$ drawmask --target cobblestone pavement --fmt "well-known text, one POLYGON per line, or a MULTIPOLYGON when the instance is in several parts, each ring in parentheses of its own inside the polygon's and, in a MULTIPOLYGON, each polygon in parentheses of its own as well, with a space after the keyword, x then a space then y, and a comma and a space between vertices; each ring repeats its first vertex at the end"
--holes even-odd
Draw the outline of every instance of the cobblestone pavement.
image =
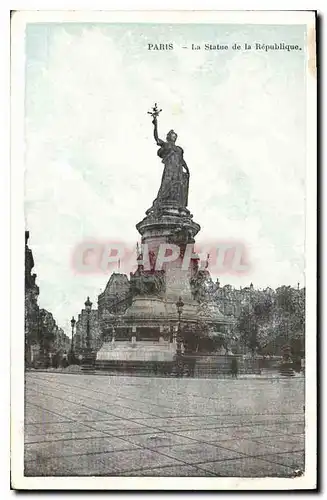
POLYGON ((26 377, 25 440, 25 476, 181 476, 292 477, 296 469, 304 469, 304 379, 243 379, 237 380, 150 378, 28 372, 26 377))

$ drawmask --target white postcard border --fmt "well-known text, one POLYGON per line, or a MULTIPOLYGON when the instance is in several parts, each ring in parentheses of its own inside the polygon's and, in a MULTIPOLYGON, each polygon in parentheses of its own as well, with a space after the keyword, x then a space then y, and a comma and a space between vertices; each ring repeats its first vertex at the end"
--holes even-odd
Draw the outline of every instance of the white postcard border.
MULTIPOLYGON (((120 11, 101 12, 57 11, 24 11, 13 14, 12 32, 11 103, 11 273, 11 434, 12 460, 12 487, 16 489, 46 489, 136 490, 259 490, 310 489, 316 486, 316 402, 316 252, 317 233, 316 232, 317 203, 316 183, 317 167, 316 163, 317 117, 316 97, 317 93, 316 73, 307 69, 307 184, 306 213, 306 413, 306 468, 304 476, 292 479, 272 478, 221 478, 81 477, 27 477, 23 475, 24 463, 24 344, 23 340, 24 324, 24 232, 25 228, 24 211, 24 62, 24 30, 27 22, 97 22, 160 22, 211 23, 296 24, 306 24, 308 32, 315 29, 315 12, 219 11, 148 11, 144 12, 120 11)), ((315 57, 315 48, 312 44, 307 46, 307 59, 315 57)))

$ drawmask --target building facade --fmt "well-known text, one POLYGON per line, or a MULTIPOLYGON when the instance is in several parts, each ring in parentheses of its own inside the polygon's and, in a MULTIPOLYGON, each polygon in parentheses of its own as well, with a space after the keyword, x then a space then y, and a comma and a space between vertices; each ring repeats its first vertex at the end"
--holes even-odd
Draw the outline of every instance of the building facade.
POLYGON ((101 347, 102 343, 99 326, 98 315, 98 310, 91 310, 89 313, 84 307, 78 315, 78 318, 76 323, 76 327, 73 344, 74 346, 74 350, 76 355, 83 353, 88 346, 87 337, 88 339, 88 332, 89 330, 90 346, 91 350, 97 350, 101 347))
POLYGON ((54 354, 67 352, 70 345, 70 340, 65 334, 63 330, 59 328, 51 312, 39 307, 38 300, 40 290, 36 283, 36 274, 32 272, 34 267, 34 260, 32 250, 28 247, 29 231, 25 231, 25 325, 25 362, 27 365, 39 362, 46 364, 50 363, 54 354))
POLYGON ((24 325, 25 333, 25 362, 31 362, 39 348, 39 308, 38 304, 39 288, 36 283, 36 274, 32 272, 34 265, 34 260, 32 250, 28 247, 29 231, 25 231, 25 321, 24 325))

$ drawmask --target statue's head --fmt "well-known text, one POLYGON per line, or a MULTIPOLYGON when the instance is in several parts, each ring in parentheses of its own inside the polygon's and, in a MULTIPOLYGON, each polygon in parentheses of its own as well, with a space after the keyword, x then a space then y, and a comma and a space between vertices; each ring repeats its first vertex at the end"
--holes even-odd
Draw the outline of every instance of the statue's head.
POLYGON ((167 135, 166 138, 168 142, 172 142, 175 143, 177 139, 177 135, 175 131, 174 130, 170 130, 167 135))

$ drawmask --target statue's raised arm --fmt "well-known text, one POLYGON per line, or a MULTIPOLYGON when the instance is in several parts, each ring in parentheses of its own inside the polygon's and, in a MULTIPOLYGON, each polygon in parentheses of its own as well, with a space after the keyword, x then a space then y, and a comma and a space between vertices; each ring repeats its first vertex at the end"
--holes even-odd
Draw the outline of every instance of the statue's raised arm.
POLYGON ((159 138, 158 134, 157 119, 158 118, 154 117, 152 122, 154 126, 154 138, 156 142, 157 145, 160 146, 164 145, 164 141, 163 140, 159 138))

